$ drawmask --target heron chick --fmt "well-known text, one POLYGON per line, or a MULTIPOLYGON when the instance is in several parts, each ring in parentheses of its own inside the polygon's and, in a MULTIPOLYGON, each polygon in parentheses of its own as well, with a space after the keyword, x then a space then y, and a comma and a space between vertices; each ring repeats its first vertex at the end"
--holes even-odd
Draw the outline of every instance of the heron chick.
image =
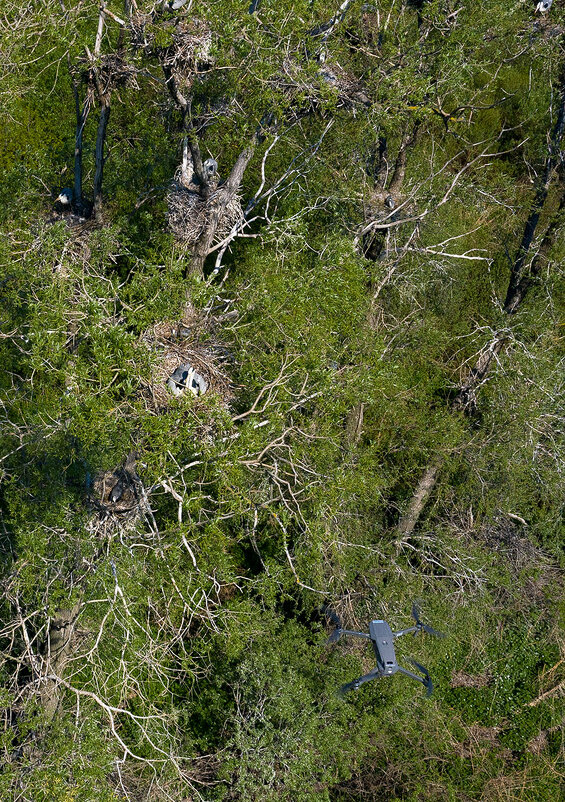
POLYGON ((174 396, 180 396, 187 390, 197 397, 204 394, 208 390, 208 385, 204 378, 188 363, 178 367, 169 378, 166 384, 174 396))

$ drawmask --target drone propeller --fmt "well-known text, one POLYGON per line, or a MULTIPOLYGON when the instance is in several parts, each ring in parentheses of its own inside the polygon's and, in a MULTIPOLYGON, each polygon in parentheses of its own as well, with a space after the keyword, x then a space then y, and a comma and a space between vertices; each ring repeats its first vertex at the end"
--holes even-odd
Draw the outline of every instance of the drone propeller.
POLYGON ((341 621, 336 613, 329 606, 325 605, 322 608, 324 613, 337 627, 341 628, 341 621))
POLYGON ((327 640, 328 645, 329 644, 334 643, 338 641, 341 635, 341 630, 340 628, 336 628, 332 633, 327 640))
POLYGON ((433 687, 430 676, 426 668, 416 661, 412 659, 409 661, 424 675, 423 682, 424 686, 426 689, 426 696, 430 697, 433 691, 433 687))
POLYGON ((343 629, 341 621, 335 612, 330 608, 324 605, 323 611, 327 617, 336 627, 330 636, 327 641, 328 644, 336 642, 340 637, 343 629))
POLYGON ((352 681, 341 686, 338 691, 338 696, 343 698, 349 691, 355 690, 359 687, 357 681, 352 681))
MULTIPOLYGON (((420 610, 417 604, 413 602, 412 609, 412 616, 414 619, 418 628, 418 630, 422 630, 426 632, 431 635, 442 638, 446 636, 444 634, 421 622, 420 617, 420 610)), ((417 631, 413 634, 416 635, 417 631)))

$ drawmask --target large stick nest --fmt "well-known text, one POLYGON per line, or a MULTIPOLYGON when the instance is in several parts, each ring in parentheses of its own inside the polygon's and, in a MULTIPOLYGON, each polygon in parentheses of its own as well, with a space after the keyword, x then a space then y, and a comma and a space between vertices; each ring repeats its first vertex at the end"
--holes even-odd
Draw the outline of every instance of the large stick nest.
POLYGON ((202 197, 192 184, 188 188, 176 180, 172 185, 167 196, 168 216, 169 227, 178 241, 185 245, 191 245, 197 242, 209 226, 212 214, 220 208, 221 212, 213 240, 214 244, 221 241, 228 235, 235 225, 243 220, 243 213, 240 198, 236 196, 231 197, 225 206, 227 190, 226 186, 220 186, 206 199, 202 197))
POLYGON ((182 20, 177 18, 173 20, 161 20, 156 25, 152 15, 144 14, 135 14, 131 19, 132 40, 135 45, 142 48, 150 54, 157 57, 162 66, 172 69, 176 72, 184 72, 188 70, 194 72, 208 68, 212 60, 210 55, 212 43, 212 32, 208 23, 200 19, 182 20))
POLYGON ((275 84, 278 89, 282 89, 286 96, 298 106, 297 110, 298 116, 308 112, 317 111, 321 106, 325 97, 329 94, 335 96, 337 107, 347 109, 355 112, 359 106, 368 107, 371 102, 363 83, 352 74, 343 69, 337 62, 326 62, 319 65, 316 76, 309 74, 303 67, 294 60, 289 58, 283 62, 282 75, 276 78, 275 84))
POLYGON ((118 531, 123 532, 133 530, 148 508, 142 483, 135 470, 135 463, 131 455, 122 467, 116 469, 99 473, 94 478, 91 491, 88 498, 88 506, 92 514, 87 525, 88 531, 95 535, 109 536, 118 531))
POLYGON ((120 53, 109 53, 101 55, 93 65, 88 58, 84 57, 79 60, 81 79, 87 83, 91 81, 91 71, 95 66, 103 93, 107 92, 114 88, 125 86, 129 86, 139 89, 137 81, 137 75, 138 71, 136 67, 126 61, 120 53))
POLYGON ((163 410, 175 402, 175 395, 182 395, 193 399, 197 403, 200 395, 216 394, 227 407, 233 396, 232 384, 222 368, 231 361, 228 350, 213 338, 209 338, 205 344, 199 341, 204 329, 204 321, 193 308, 189 306, 181 321, 173 323, 166 321, 155 324, 142 335, 141 340, 144 345, 149 347, 155 356, 151 375, 145 386, 143 395, 148 407, 156 412, 163 410), (196 394, 187 388, 183 393, 172 393, 170 381, 174 373, 183 366, 190 366, 203 380, 206 392, 196 394))

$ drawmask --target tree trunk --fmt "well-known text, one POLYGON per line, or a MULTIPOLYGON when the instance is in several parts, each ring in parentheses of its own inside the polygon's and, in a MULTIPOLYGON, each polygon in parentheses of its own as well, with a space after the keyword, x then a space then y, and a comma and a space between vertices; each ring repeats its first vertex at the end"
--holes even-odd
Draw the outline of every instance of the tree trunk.
POLYGON ((401 517, 400 521, 397 528, 397 538, 401 538, 410 536, 418 521, 424 507, 429 497, 435 486, 443 462, 443 458, 438 458, 431 464, 428 467, 421 478, 413 494, 406 511, 401 517))
POLYGON ((254 152, 255 143, 240 154, 224 186, 224 190, 217 199, 211 201, 211 209, 206 228, 194 246, 189 268, 190 272, 202 276, 204 269, 205 260, 209 253, 220 221, 226 209, 235 196, 241 184, 245 170, 254 152))
POLYGON ((74 164, 74 174, 73 197, 75 203, 80 207, 82 203, 83 192, 82 187, 82 164, 83 142, 83 134, 86 121, 90 107, 90 98, 88 92, 81 109, 78 86, 72 74, 71 68, 69 64, 69 69, 71 72, 71 77, 75 107, 76 120, 75 137, 74 164))
POLYGON ((346 419, 345 434, 345 443, 348 448, 352 448, 357 445, 361 437, 363 429, 364 410, 365 406, 364 402, 359 402, 348 414, 346 419))
POLYGON ((396 204, 404 181, 408 148, 413 144, 419 126, 416 124, 411 132, 405 129, 397 156, 393 173, 388 189, 388 194, 393 198, 396 204))
POLYGON ((105 160, 104 153, 104 148, 108 122, 110 114, 110 98, 108 94, 101 97, 101 107, 96 141, 94 185, 93 194, 94 213, 97 223, 102 223, 102 193, 103 173, 105 160))
POLYGON ((546 201, 550 185, 556 169, 560 167, 562 155, 560 149, 565 127, 565 68, 561 76, 559 92, 560 96, 560 103, 557 119, 551 139, 543 173, 540 179, 528 219, 525 226, 519 250, 512 269, 504 306, 504 311, 509 314, 514 313, 523 299, 525 291, 523 280, 527 271, 526 260, 533 241, 541 213, 546 201))
MULTIPOLYGON (((72 639, 75 629, 76 622, 80 608, 80 602, 78 602, 70 609, 60 610, 50 624, 44 658, 45 674, 61 676, 72 650, 72 639)), ((55 680, 46 680, 41 688, 40 700, 48 720, 52 720, 57 713, 61 699, 60 688, 55 680)))
MULTIPOLYGON (((397 155, 393 172, 387 190, 386 185, 388 177, 387 146, 386 139, 381 137, 379 141, 378 162, 374 182, 374 188, 377 196, 383 204, 385 211, 384 217, 388 217, 391 211, 398 203, 405 176, 407 153, 409 148, 415 140, 418 130, 417 123, 410 132, 405 128, 397 155)), ((376 229, 370 231, 363 236, 363 256, 372 261, 376 261, 387 254, 387 238, 389 231, 376 229)), ((381 209, 375 208, 372 212, 374 221, 383 216, 381 209)))

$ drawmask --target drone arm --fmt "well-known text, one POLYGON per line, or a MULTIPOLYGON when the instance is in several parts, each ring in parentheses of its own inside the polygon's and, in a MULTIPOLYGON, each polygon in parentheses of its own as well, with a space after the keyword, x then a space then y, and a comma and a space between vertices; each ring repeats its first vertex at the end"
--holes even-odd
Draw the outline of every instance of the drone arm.
POLYGON ((433 691, 433 687, 430 676, 426 668, 414 660, 410 660, 415 666, 424 676, 417 675, 399 666, 398 670, 402 673, 422 683, 426 689, 426 694, 429 698, 433 691))
POLYGON ((406 634, 418 632, 419 628, 418 626, 413 626, 396 632, 393 632, 393 636, 396 638, 406 634))
POLYGON ((367 674, 362 676, 354 681, 355 685, 359 686, 378 677, 381 673, 378 667, 367 674))

